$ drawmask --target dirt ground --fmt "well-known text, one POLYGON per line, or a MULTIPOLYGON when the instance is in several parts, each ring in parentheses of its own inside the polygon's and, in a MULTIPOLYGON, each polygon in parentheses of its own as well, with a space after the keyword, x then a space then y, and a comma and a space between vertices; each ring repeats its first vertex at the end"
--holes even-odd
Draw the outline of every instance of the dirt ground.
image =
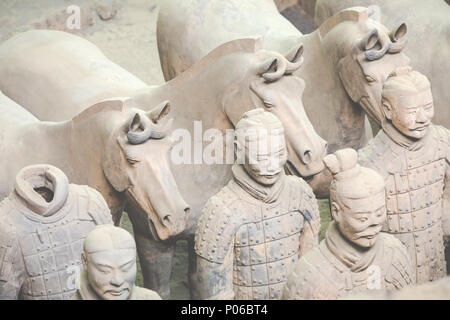
MULTIPOLYGON (((79 0, 0 0, 0 42, 4 41, 17 33, 32 29, 53 29, 67 31, 81 36, 89 40, 99 47, 107 57, 134 74, 148 84, 158 84, 164 81, 160 66, 156 42, 156 22, 159 3, 165 0, 79 0), (73 13, 73 4, 80 9, 80 29, 71 29, 66 25, 73 13)), ((172 292, 171 299, 189 299, 186 270, 187 264, 186 242, 180 242, 177 247, 172 274, 171 287, 172 292)), ((299 6, 294 6, 283 10, 283 14, 298 28, 304 33, 313 32, 313 19, 299 6)), ((320 205, 322 221, 321 238, 329 221, 328 201, 321 201, 320 205)), ((121 222, 123 227, 132 232, 131 224, 125 214, 121 222)), ((142 276, 139 269, 137 284, 142 286, 142 276)))

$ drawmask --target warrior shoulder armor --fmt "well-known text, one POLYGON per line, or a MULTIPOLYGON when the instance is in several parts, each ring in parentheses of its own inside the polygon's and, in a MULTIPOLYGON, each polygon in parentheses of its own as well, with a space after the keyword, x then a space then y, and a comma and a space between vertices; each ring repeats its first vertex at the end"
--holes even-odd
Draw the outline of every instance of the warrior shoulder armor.
POLYGON ((229 248, 232 244, 237 229, 244 223, 244 219, 243 215, 240 211, 237 201, 237 196, 226 185, 221 191, 209 199, 203 208, 201 216, 198 222, 198 226, 195 235, 195 244, 194 249, 197 254, 206 260, 218 263, 223 263, 229 248))

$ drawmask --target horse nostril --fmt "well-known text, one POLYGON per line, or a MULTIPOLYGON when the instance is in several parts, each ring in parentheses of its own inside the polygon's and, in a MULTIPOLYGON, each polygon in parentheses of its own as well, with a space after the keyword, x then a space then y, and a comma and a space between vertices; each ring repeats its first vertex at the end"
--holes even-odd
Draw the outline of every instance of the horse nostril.
POLYGON ((187 206, 184 210, 185 214, 188 215, 189 215, 190 211, 190 208, 188 207, 187 206))
POLYGON ((324 150, 326 154, 327 153, 328 145, 329 144, 325 142, 324 146, 324 150))
POLYGON ((167 225, 171 223, 171 215, 167 215, 163 217, 163 221, 164 225, 167 225))
POLYGON ((304 164, 309 164, 311 161, 311 150, 306 150, 303 154, 301 158, 301 159, 304 164))

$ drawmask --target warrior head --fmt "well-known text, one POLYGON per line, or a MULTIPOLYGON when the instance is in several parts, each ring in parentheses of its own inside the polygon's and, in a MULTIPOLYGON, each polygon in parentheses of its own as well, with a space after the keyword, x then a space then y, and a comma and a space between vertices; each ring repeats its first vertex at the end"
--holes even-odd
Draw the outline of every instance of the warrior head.
POLYGON ((430 83, 426 76, 416 71, 414 71, 409 67, 403 67, 392 72, 384 83, 382 89, 382 107, 386 121, 391 123, 395 129, 405 136, 416 140, 424 137, 434 115, 434 107, 430 83))
POLYGON ((342 235, 348 240, 361 247, 369 247, 373 246, 385 220, 386 213, 385 198, 385 184, 383 179, 378 173, 371 169, 357 165, 357 154, 355 150, 349 148, 339 150, 332 154, 327 155, 324 159, 324 163, 333 176, 330 188, 330 208, 333 219, 335 220, 342 235))
POLYGON ((136 246, 135 241, 129 232, 124 229, 107 224, 105 225, 100 225, 91 231, 85 239, 82 256, 84 266, 90 286, 100 299, 109 300, 127 300, 134 288, 136 276, 136 246))
POLYGON ((257 182, 264 185, 271 185, 276 182, 279 178, 287 159, 287 153, 283 126, 277 117, 271 113, 260 109, 254 109, 245 113, 236 126, 236 137, 235 141, 237 160, 238 163, 243 165, 247 173, 257 182))

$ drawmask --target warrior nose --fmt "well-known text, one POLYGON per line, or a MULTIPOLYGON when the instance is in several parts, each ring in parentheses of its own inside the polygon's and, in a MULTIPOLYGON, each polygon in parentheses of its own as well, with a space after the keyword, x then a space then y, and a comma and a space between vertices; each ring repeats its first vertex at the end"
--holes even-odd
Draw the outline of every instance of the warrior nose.
POLYGON ((120 277, 116 271, 115 273, 114 271, 113 276, 110 282, 112 286, 113 285, 119 287, 123 284, 124 281, 122 277, 120 277))

